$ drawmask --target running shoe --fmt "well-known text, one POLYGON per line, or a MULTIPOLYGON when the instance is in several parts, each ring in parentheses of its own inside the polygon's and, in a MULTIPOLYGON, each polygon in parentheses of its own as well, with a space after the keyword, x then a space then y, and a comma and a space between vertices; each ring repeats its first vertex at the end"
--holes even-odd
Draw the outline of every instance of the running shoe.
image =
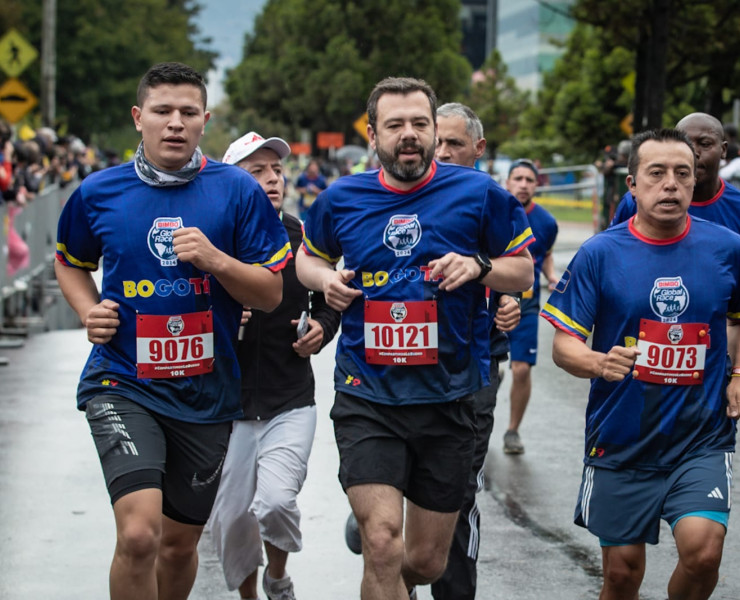
POLYGON ((269 580, 266 568, 263 573, 263 578, 262 583, 263 589, 269 600, 296 600, 294 593, 294 590, 291 578, 287 575, 281 579, 277 580, 269 580))
POLYGON ((345 540, 348 547, 352 552, 358 555, 362 554, 362 543, 358 525, 353 512, 350 512, 346 522, 345 531, 345 540))
POLYGON ((524 447, 520 437, 517 431, 507 430, 504 436, 504 445, 503 449, 505 454, 524 454, 524 447))

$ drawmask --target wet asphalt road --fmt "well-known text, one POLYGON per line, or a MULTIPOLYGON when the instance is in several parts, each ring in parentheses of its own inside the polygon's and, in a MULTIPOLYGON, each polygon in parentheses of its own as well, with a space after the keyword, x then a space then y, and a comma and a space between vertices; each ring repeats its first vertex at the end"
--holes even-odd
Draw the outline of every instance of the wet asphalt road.
MULTIPOLYGON (((115 528, 98 461, 83 414, 73 408, 76 383, 89 346, 81 329, 31 335, 19 349, 0 349, 10 365, 0 367, 0 598, 7 600, 53 598, 57 600, 94 600, 107 598, 107 575, 114 544, 115 528)), ((505 456, 500 449, 508 411, 508 372, 499 392, 499 406, 486 467, 487 491, 478 495, 482 521, 478 598, 488 600, 596 600, 600 584, 600 553, 596 539, 571 523, 581 472, 582 430, 588 382, 575 379, 553 366, 548 354, 553 329, 543 321, 540 325, 540 359, 533 376, 533 395, 521 432, 527 453, 519 457, 505 456)), ((315 360, 319 421, 306 485, 298 500, 303 514, 304 550, 290 558, 288 565, 299 600, 335 600, 358 597, 363 561, 345 547, 343 533, 349 506, 336 478, 337 456, 328 414, 332 398, 333 345, 315 360)), ((676 558, 669 529, 664 525, 659 546, 648 548, 648 565, 641 600, 665 600, 665 586, 676 558)), ((227 591, 206 532, 200 546, 200 568, 191 599, 234 600, 239 595, 227 591)), ((718 586, 712 599, 740 600, 740 533, 732 518, 718 586)), ((586 228, 562 228, 555 256, 557 268, 562 270, 587 232, 586 228)), ((418 598, 431 599, 428 589, 421 588, 418 598)))

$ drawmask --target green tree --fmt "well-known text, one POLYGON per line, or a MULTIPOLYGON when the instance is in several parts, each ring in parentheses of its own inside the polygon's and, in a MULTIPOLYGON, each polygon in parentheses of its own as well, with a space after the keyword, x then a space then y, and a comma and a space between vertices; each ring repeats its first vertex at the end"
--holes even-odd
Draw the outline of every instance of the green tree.
POLYGON ((433 87, 440 98, 456 97, 468 83, 472 67, 460 53, 459 0, 378 0, 371 2, 344 0, 269 0, 255 22, 254 33, 246 36, 243 61, 227 74, 226 87, 234 112, 233 121, 242 130, 252 129, 258 113, 263 124, 272 124, 271 132, 290 128, 293 140, 305 129, 313 135, 324 130, 345 132, 349 140, 353 135, 352 123, 364 112, 366 99, 374 84, 385 76, 411 76, 423 78, 433 87))
POLYGON ((737 58, 740 53, 740 13, 737 0, 623 0, 619 3, 605 2, 598 0, 577 0, 572 14, 581 21, 596 26, 608 45, 621 47, 633 53, 636 78, 634 104, 635 129, 658 127, 666 123, 664 116, 665 107, 671 107, 686 100, 688 94, 695 110, 702 110, 720 117, 728 111, 732 100, 740 95, 740 67, 737 58))
POLYGON ((477 113, 483 125, 489 153, 495 156, 498 147, 503 143, 515 137, 519 127, 519 116, 529 103, 529 94, 517 88, 514 78, 508 75, 508 70, 498 51, 494 50, 481 67, 473 76, 469 90, 459 100, 468 105, 477 113))
MULTIPOLYGON (((58 0, 56 41, 57 61, 56 105, 59 124, 75 134, 103 145, 109 134, 120 127, 131 127, 130 107, 134 104, 138 80, 153 63, 171 60, 185 62, 204 74, 212 68, 216 54, 204 48, 211 40, 200 38, 194 20, 200 9, 199 3, 191 0, 128 0, 124 2, 109 0, 58 0)), ((15 16, 0 13, 6 26, 15 26, 36 48, 41 49, 42 0, 27 0, 16 4, 18 12, 15 16)), ((38 94, 40 67, 28 72, 29 87, 38 94)))
POLYGON ((567 42, 565 51, 552 70, 544 76, 544 83, 537 100, 521 117, 520 139, 516 141, 515 148, 530 151, 524 153, 548 162, 549 154, 542 155, 541 152, 555 152, 575 161, 591 161, 605 145, 625 137, 625 133, 620 130, 620 122, 630 114, 632 97, 625 82, 632 69, 633 54, 621 47, 609 47, 597 28, 577 23, 567 42))

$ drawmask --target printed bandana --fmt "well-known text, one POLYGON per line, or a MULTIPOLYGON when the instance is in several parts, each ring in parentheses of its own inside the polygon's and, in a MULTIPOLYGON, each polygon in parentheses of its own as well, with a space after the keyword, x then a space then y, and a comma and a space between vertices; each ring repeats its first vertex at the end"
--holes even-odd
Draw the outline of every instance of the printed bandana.
POLYGON ((203 156, 199 147, 196 147, 194 154, 184 167, 176 171, 167 171, 160 169, 147 160, 144 154, 142 141, 139 145, 135 154, 134 159, 136 172, 140 179, 147 184, 154 187, 161 187, 183 185, 193 180, 201 169, 203 156))

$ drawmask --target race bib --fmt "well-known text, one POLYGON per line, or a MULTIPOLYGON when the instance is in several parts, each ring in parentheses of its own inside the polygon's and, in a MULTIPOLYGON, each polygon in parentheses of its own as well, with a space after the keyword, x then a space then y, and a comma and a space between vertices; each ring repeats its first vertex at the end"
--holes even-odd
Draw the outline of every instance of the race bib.
POLYGON ((700 323, 664 323, 641 319, 637 347, 641 353, 636 360, 633 375, 637 380, 653 383, 673 385, 697 385, 703 382, 706 352, 710 345, 709 325, 700 323))
POLYGON ((392 302, 366 300, 364 332, 365 342, 365 361, 370 364, 393 365, 411 365, 434 364, 438 363, 438 338, 437 305, 435 301, 392 302))
POLYGON ((137 378, 174 378, 206 374, 213 371, 213 321, 211 310, 174 316, 160 315, 145 315, 137 314, 136 342, 137 360, 137 378))

